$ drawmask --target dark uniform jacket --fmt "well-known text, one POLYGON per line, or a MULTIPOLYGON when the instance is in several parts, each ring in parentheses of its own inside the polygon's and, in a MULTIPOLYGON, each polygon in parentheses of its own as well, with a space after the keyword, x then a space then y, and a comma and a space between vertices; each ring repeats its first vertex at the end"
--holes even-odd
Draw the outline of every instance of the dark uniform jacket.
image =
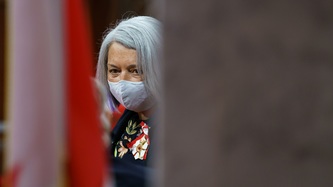
POLYGON ((139 117, 137 113, 126 109, 116 125, 113 129, 111 133, 111 145, 109 151, 111 162, 111 171, 113 175, 113 179, 115 182, 117 187, 142 187, 147 186, 151 182, 150 180, 152 169, 149 164, 150 159, 148 159, 152 157, 151 143, 152 145, 151 120, 142 121, 139 117))

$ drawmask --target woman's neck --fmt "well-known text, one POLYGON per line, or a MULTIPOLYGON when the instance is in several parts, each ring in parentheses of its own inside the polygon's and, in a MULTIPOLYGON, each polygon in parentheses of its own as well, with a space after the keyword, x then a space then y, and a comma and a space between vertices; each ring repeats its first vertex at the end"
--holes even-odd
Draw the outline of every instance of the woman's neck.
POLYGON ((143 120, 147 120, 150 118, 146 116, 144 112, 139 112, 141 113, 138 113, 140 119, 143 120))
POLYGON ((139 118, 142 120, 148 120, 151 115, 151 114, 153 110, 154 109, 149 109, 147 110, 142 112, 138 112, 139 118))

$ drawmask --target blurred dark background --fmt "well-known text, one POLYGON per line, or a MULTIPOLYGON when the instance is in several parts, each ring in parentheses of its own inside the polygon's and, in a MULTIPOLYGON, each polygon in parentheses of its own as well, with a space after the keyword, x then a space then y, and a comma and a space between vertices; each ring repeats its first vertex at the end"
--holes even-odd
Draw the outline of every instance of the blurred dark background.
MULTIPOLYGON (((132 16, 141 15, 151 15, 151 12, 148 11, 151 4, 151 0, 87 0, 85 1, 88 13, 90 17, 90 21, 92 37, 92 42, 94 53, 94 66, 97 61, 98 53, 100 45, 102 41, 103 33, 111 26, 117 23, 117 20, 128 17, 132 16)), ((5 100, 6 76, 5 71, 6 67, 5 60, 5 55, 6 51, 5 46, 7 41, 6 30, 6 9, 8 6, 8 1, 4 0, 0 0, 0 91, 0 157, 0 169, 2 174, 3 164, 3 149, 4 131, 5 105, 5 100)))
POLYGON ((92 0, 86 0, 87 7, 90 14, 91 22, 91 27, 94 51, 95 60, 96 62, 100 45, 102 41, 102 38, 105 32, 109 27, 113 26, 121 19, 133 16, 142 15, 151 15, 149 9, 151 2, 150 0, 92 0))

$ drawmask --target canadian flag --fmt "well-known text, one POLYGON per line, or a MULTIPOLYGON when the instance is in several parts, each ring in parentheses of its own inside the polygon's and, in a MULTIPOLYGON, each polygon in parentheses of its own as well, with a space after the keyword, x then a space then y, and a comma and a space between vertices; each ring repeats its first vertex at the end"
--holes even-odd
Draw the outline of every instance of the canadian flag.
POLYGON ((8 129, 6 156, 6 169, 11 179, 11 186, 24 187, 47 187, 62 186, 85 187, 96 187, 103 186, 106 174, 106 153, 104 149, 97 105, 94 95, 93 86, 90 79, 94 75, 92 66, 93 62, 87 19, 82 0, 10 0, 8 4, 8 37, 8 57, 9 81, 7 125, 8 129))

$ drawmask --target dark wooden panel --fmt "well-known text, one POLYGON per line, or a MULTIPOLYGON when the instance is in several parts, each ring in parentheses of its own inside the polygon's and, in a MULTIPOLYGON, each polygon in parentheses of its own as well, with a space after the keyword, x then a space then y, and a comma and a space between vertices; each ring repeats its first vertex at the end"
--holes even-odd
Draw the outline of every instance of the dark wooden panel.
POLYGON ((95 63, 97 62, 98 54, 102 39, 105 32, 111 26, 116 24, 117 20, 130 16, 139 15, 147 15, 147 3, 143 0, 111 0, 107 1, 103 0, 88 0, 87 5, 89 6, 88 10, 90 11, 91 25, 93 44, 95 63))
MULTIPOLYGON (((5 2, 2 0, 0 0, 0 122, 4 120, 4 105, 5 85, 5 62, 4 64, 5 56, 4 58, 5 52, 5 2)), ((4 143, 4 136, 3 131, 0 131, 0 175, 2 175, 3 171, 3 157, 4 151, 3 153, 4 143)), ((0 127, 0 129, 4 129, 2 128, 0 127)))
POLYGON ((1 122, 4 118, 4 92, 5 94, 4 85, 4 78, 5 78, 4 74, 5 66, 4 62, 5 58, 4 56, 5 52, 5 5, 4 1, 0 1, 0 120, 1 122))

